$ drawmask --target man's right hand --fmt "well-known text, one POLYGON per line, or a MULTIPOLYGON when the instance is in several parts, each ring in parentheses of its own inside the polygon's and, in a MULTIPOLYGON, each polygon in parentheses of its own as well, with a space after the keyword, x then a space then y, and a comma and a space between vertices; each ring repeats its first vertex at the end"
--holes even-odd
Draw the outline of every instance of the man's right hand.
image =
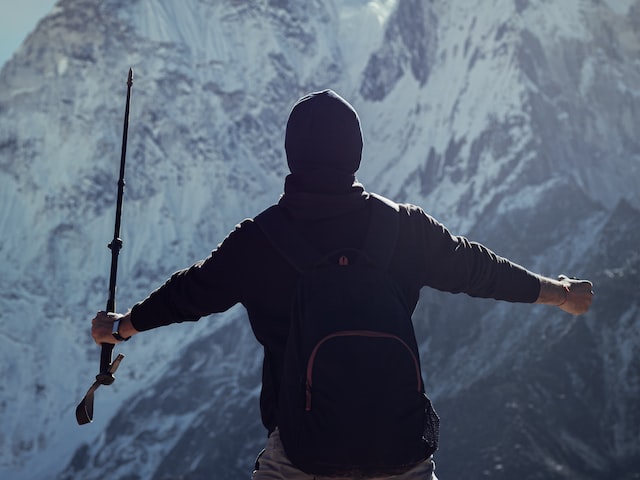
POLYGON ((586 313, 590 308, 594 295, 592 282, 585 280, 581 280, 567 277, 564 275, 560 275, 558 279, 561 284, 562 284, 566 294, 565 300, 559 306, 562 310, 575 315, 586 313))
POLYGON ((546 277, 539 276, 540 286, 540 292, 536 303, 539 303, 556 306, 569 313, 575 315, 579 315, 587 312, 591 305, 594 295, 592 282, 568 277, 564 275, 560 275, 557 280, 546 277))

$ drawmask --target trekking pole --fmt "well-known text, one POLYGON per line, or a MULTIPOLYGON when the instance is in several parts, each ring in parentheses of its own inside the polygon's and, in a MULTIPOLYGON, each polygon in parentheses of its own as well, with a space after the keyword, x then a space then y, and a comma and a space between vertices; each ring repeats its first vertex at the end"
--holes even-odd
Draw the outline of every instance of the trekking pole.
MULTIPOLYGON (((115 299, 118 257, 123 242, 120 238, 120 229, 123 197, 125 182, 124 177, 130 100, 131 90, 133 83, 133 72, 130 67, 127 82, 127 91, 122 143, 121 157, 116 208, 114 234, 113 241, 107 245, 111 252, 111 265, 109 287, 109 295, 106 308, 107 313, 114 313, 116 309, 116 303, 115 299)), ((83 425, 93 421, 93 403, 95 390, 101 385, 111 385, 115 380, 114 374, 125 355, 120 354, 112 361, 113 344, 101 343, 100 369, 95 381, 89 389, 85 396, 76 408, 76 418, 79 425, 83 425)))

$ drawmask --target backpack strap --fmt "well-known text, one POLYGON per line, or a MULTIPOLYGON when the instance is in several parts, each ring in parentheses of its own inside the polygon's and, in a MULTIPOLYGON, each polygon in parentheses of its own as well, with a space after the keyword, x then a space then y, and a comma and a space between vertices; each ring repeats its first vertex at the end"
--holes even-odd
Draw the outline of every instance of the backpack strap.
POLYGON ((300 272, 306 271, 313 267, 322 256, 322 253, 310 244, 300 233, 298 229, 279 205, 273 205, 255 217, 254 220, 266 236, 271 243, 282 256, 286 258, 289 263, 300 272))
MULTIPOLYGON (((307 271, 316 265, 325 255, 319 251, 303 237, 296 226, 287 215, 283 208, 278 205, 272 205, 253 219, 267 237, 270 242, 286 260, 300 272, 307 271)), ((385 198, 375 194, 370 194, 370 200, 372 209, 370 222, 363 249, 362 249, 375 264, 384 269, 388 267, 396 246, 399 221, 399 208, 397 204, 385 198)))
POLYGON ((369 255, 372 261, 381 268, 386 269, 389 265, 395 250, 398 236, 400 212, 398 204, 384 197, 371 193, 370 198, 372 205, 372 209, 370 223, 363 250, 369 255))

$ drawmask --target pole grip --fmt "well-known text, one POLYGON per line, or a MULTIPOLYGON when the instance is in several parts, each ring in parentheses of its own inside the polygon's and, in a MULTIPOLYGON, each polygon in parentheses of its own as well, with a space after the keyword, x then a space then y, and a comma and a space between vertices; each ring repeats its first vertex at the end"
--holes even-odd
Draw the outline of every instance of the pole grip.
POLYGON ((101 384, 105 385, 109 385, 113 383, 115 379, 114 375, 111 371, 112 359, 112 355, 114 344, 103 343, 101 344, 100 365, 100 373, 96 376, 96 380, 101 384))

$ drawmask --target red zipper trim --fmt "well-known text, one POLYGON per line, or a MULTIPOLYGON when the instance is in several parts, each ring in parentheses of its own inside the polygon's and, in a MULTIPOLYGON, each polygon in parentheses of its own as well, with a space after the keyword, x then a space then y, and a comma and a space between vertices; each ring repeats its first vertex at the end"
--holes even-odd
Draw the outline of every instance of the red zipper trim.
POLYGON ((330 339, 342 337, 355 336, 375 338, 384 338, 395 339, 403 345, 412 357, 415 366, 417 385, 417 389, 420 393, 422 385, 422 379, 420 373, 419 361, 407 343, 402 339, 396 335, 388 333, 365 330, 355 330, 351 331, 342 331, 331 334, 325 337, 318 342, 312 351, 309 358, 306 375, 306 386, 305 390, 306 396, 306 402, 305 411, 311 411, 312 379, 313 367, 319 348, 330 339))

